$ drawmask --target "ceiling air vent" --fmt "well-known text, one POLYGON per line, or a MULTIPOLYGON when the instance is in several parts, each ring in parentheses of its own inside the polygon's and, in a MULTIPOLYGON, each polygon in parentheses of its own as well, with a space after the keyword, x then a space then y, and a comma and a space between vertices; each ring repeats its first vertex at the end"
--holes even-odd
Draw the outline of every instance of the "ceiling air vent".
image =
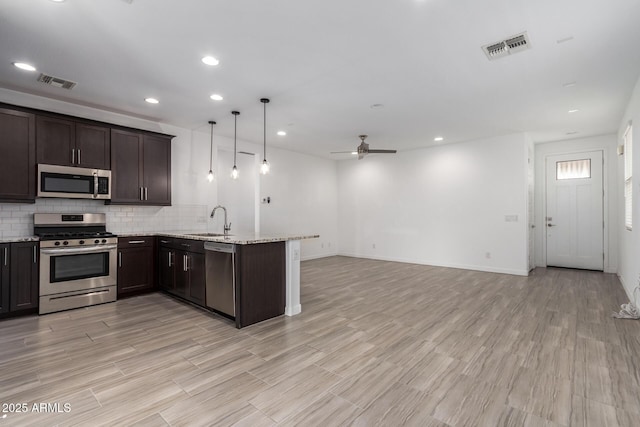
POLYGON ((44 83, 52 86, 70 90, 74 87, 77 83, 48 75, 41 73, 37 80, 44 83))
POLYGON ((530 48, 530 42, 527 33, 523 31, 523 33, 516 35, 504 40, 486 45, 482 47, 489 60, 493 60, 519 52, 530 48))

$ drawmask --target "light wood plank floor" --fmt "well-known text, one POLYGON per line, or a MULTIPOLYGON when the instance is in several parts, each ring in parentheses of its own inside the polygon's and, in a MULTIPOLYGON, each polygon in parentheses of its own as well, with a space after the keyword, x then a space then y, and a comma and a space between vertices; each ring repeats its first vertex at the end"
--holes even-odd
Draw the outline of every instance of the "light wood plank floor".
POLYGON ((231 323, 157 293, 100 306, 43 316, 0 321, 0 403, 27 403, 30 412, 34 403, 70 403, 70 412, 7 413, 0 426, 89 425, 189 426, 193 425, 258 426, 410 425, 422 426, 640 426, 640 322, 609 317, 627 299, 615 275, 559 269, 538 269, 528 278, 505 275, 340 257, 302 262, 302 314, 291 318, 283 317, 237 331, 231 323))

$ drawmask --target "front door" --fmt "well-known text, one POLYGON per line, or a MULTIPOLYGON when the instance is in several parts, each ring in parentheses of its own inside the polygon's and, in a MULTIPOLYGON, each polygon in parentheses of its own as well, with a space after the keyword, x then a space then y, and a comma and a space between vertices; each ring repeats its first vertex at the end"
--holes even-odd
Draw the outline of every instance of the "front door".
POLYGON ((603 155, 601 151, 549 156, 546 160, 546 212, 545 225, 546 229, 547 265, 552 266, 596 270, 602 271, 604 266, 603 237, 604 228, 603 215, 603 155))

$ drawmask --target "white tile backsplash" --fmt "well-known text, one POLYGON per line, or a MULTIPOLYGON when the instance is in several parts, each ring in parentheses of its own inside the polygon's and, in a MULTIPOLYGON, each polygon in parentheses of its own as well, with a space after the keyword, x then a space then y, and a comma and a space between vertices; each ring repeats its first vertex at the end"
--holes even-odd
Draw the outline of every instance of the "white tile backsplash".
POLYGON ((207 205, 176 205, 167 207, 145 206, 118 206, 104 205, 102 201, 58 199, 37 199, 35 204, 18 204, 0 203, 0 238, 26 237, 33 235, 33 213, 85 213, 102 212, 106 214, 107 230, 114 233, 127 233, 161 231, 191 231, 202 232, 206 231, 208 210, 207 205))

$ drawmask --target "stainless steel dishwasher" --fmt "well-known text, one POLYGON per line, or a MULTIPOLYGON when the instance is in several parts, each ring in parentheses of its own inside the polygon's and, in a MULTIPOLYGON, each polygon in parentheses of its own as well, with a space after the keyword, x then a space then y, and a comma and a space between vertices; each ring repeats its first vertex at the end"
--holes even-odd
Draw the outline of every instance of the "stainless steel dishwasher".
POLYGON ((235 244, 212 242, 205 242, 204 247, 205 251, 206 283, 206 306, 229 316, 235 317, 235 255, 236 249, 235 244))

